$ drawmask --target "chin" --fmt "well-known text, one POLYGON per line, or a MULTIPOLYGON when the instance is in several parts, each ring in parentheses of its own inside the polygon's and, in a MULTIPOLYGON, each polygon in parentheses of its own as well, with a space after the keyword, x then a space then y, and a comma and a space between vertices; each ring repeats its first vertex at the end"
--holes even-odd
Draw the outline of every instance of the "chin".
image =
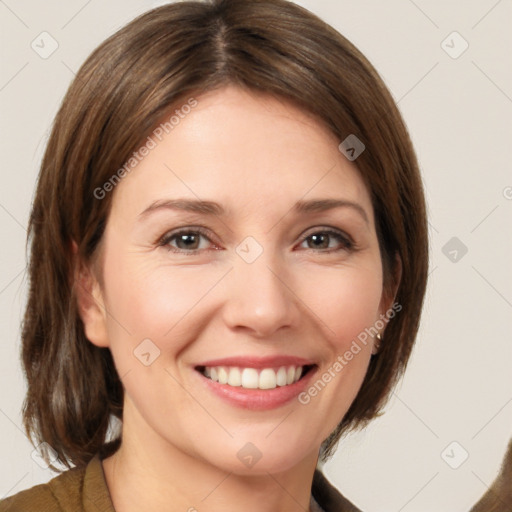
POLYGON ((266 430, 265 434, 255 435, 250 442, 250 436, 244 436, 243 442, 237 438, 231 439, 229 444, 218 444, 221 451, 217 456, 209 450, 207 457, 210 462, 218 467, 222 467, 225 471, 240 475, 264 475, 285 472, 304 462, 306 458, 316 461, 320 445, 316 445, 311 450, 306 449, 306 443, 298 440, 294 442, 286 442, 279 438, 272 440, 266 430))

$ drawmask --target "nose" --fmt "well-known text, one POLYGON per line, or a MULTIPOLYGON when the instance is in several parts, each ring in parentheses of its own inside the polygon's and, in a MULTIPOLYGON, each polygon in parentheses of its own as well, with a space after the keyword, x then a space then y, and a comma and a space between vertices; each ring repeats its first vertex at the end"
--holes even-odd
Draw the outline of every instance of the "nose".
POLYGON ((236 258, 234 267, 226 278, 225 287, 225 300, 223 310, 224 322, 233 330, 245 330, 253 336, 261 338, 267 338, 273 335, 277 330, 295 327, 300 317, 299 300, 293 292, 293 284, 289 273, 270 256, 265 250, 255 261, 249 263, 240 258, 236 258))

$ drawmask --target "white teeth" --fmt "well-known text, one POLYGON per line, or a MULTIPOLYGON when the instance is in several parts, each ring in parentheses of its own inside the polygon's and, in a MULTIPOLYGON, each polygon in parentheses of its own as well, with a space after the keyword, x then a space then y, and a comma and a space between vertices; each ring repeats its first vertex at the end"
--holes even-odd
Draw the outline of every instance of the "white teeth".
POLYGON ((271 369, 263 369, 260 374, 259 379, 259 389, 274 389, 277 385, 277 379, 276 372, 271 369))
POLYGON ((231 386, 238 387, 242 385, 242 375, 239 369, 237 368, 231 368, 229 372, 229 375, 227 383, 231 386))
POLYGON ((218 382, 221 384, 226 384, 228 381, 229 376, 227 371, 226 368, 222 367, 219 367, 218 372, 218 382))
POLYGON ((205 367, 203 374, 207 377, 222 384, 227 384, 234 387, 242 387, 248 389, 272 389, 281 386, 289 385, 299 380, 302 374, 303 370, 302 366, 279 367, 277 371, 271 368, 260 369, 260 371, 254 368, 249 368, 227 367, 222 366, 218 367, 205 367))
POLYGON ((254 389, 258 388, 258 373, 256 369, 252 368, 245 368, 242 372, 241 386, 250 389, 254 389))
POLYGON ((278 386, 283 386, 287 384, 287 371, 285 367, 280 367, 277 373, 276 378, 276 382, 278 386))
POLYGON ((290 367, 288 368, 287 377, 287 384, 291 384, 294 380, 295 376, 295 367, 290 367))

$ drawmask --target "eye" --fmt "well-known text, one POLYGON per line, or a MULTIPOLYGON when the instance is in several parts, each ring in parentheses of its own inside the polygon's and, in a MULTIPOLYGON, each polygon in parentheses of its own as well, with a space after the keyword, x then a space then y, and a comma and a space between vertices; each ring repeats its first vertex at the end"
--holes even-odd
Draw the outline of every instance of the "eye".
POLYGON ((348 235, 345 235, 343 232, 331 229, 323 229, 309 234, 304 237, 301 243, 301 245, 305 243, 308 245, 307 249, 321 249, 320 252, 329 253, 345 250, 351 251, 355 249, 355 245, 348 235), (336 242, 333 247, 331 243, 333 240, 336 242))
MULTIPOLYGON (((213 244, 207 230, 200 227, 187 227, 165 234, 157 243, 157 245, 163 247, 169 251, 189 255, 194 255, 208 249, 208 244, 213 244), (201 244, 202 240, 206 240, 206 243, 201 244)), ((351 251, 355 250, 355 245, 349 236, 340 231, 330 228, 326 228, 310 233, 302 238, 301 247, 305 242, 307 245, 306 249, 318 250, 323 253, 327 253, 343 251, 351 251)), ((219 248, 214 246, 215 250, 219 248)))
POLYGON ((164 235, 158 242, 158 246, 164 247, 170 251, 180 253, 185 253, 188 255, 192 255, 197 253, 208 248, 201 244, 201 239, 205 239, 212 244, 211 240, 207 234, 207 231, 201 228, 196 227, 192 228, 181 229, 164 235))

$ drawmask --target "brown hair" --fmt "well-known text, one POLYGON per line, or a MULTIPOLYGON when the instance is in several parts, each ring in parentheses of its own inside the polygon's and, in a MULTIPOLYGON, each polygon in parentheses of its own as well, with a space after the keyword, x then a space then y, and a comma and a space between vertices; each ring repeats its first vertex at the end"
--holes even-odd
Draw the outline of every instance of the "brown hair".
POLYGON ((343 420, 322 444, 321 461, 331 456, 342 434, 369 421, 379 413, 406 366, 417 332, 427 280, 428 244, 424 195, 416 158, 404 123, 392 98, 374 68, 352 44, 330 26, 306 10, 286 0, 215 0, 170 3, 141 15, 102 43, 87 59, 72 82, 55 119, 42 163, 29 224, 30 257, 29 264, 30 289, 22 328, 22 355, 28 386, 23 413, 25 429, 38 442, 48 442, 66 467, 85 465, 97 451, 118 445, 106 443, 109 421, 113 416, 122 419, 123 389, 108 349, 96 347, 86 339, 76 302, 72 240, 78 243, 78 259, 89 264, 94 262, 110 210, 112 193, 99 200, 94 193, 126 162, 167 111, 184 98, 232 84, 284 98, 319 118, 340 141, 354 133, 367 147, 355 162, 371 194, 383 264, 385 291, 391 291, 398 281, 394 266, 396 254, 402 261, 402 274, 396 298, 402 311, 388 324, 380 353, 372 358, 363 385, 343 420))

